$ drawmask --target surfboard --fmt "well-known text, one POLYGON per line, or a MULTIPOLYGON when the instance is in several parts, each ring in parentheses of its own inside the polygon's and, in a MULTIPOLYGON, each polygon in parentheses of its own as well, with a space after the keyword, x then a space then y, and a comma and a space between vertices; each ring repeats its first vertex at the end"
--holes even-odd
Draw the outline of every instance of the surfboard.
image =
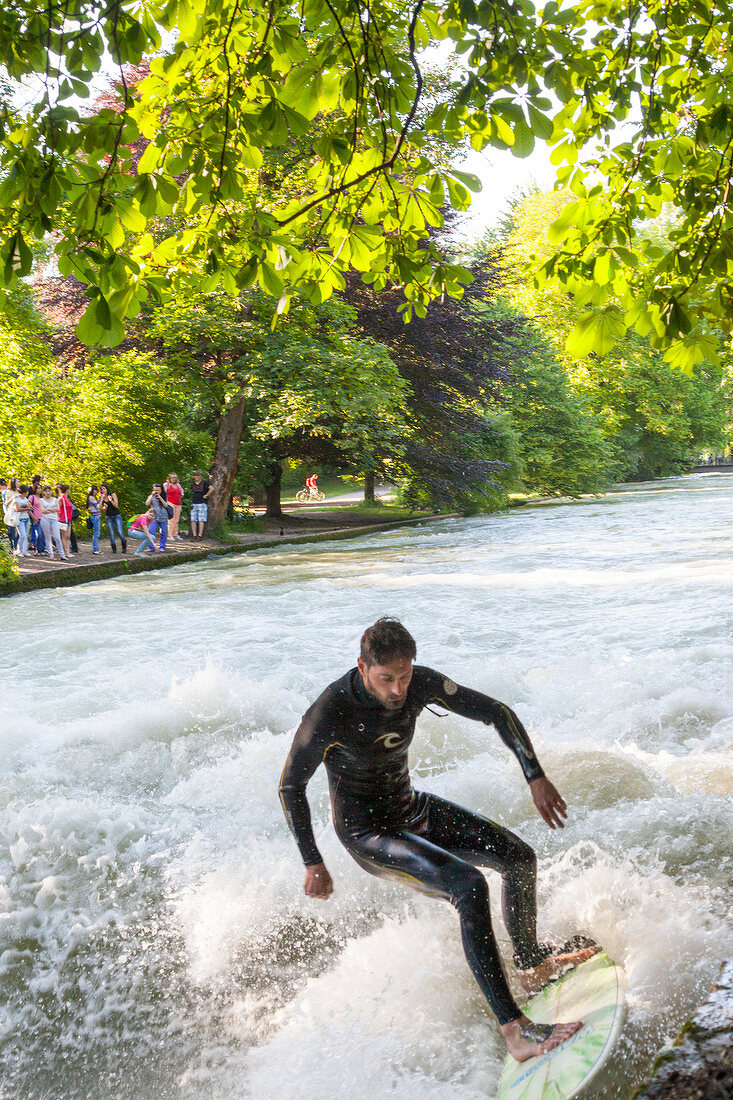
POLYGON ((624 973, 605 952, 601 952, 546 986, 524 1006, 523 1011, 533 1022, 550 1023, 583 1020, 583 1027, 564 1043, 544 1055, 519 1063, 507 1054, 500 1080, 497 1100, 569 1100, 577 1095, 597 1074, 610 1054, 619 1034, 624 1019, 624 973))

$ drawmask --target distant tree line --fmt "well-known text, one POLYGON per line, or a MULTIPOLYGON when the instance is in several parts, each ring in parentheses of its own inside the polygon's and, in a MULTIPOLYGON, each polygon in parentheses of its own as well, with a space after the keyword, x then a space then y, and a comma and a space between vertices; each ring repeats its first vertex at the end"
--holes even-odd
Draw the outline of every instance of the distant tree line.
POLYGON ((207 468, 217 491, 210 505, 213 524, 223 521, 233 493, 243 496, 265 487, 270 515, 279 515, 282 467, 299 461, 364 479, 366 497, 372 496, 375 479, 393 479, 410 505, 475 511, 502 507, 510 492, 575 495, 599 491, 615 481, 671 474, 688 468, 693 454, 725 446, 730 418, 730 373, 725 363, 702 362, 683 374, 636 334, 621 335, 606 354, 574 354, 565 347, 579 308, 565 291, 534 288, 529 257, 567 198, 535 193, 518 202, 501 230, 458 258, 444 231, 433 230, 432 247, 466 270, 465 295, 436 300, 407 326, 402 320, 403 290, 393 285, 378 289, 352 273, 341 290, 319 305, 294 295, 287 314, 277 317, 274 299, 253 287, 233 296, 217 291, 196 294, 184 285, 165 302, 140 310, 119 348, 90 350, 74 336, 85 301, 83 285, 68 277, 41 279, 13 290, 0 326, 0 378, 6 396, 0 407, 3 471, 52 471, 78 486, 101 477, 114 481, 123 503, 133 504, 166 469, 207 468))

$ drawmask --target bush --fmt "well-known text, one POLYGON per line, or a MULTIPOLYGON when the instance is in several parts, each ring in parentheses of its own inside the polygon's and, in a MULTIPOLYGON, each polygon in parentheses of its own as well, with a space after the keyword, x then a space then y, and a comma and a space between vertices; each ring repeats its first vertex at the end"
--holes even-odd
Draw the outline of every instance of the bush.
POLYGON ((0 540, 0 583, 14 579, 19 576, 18 566, 10 553, 9 547, 4 536, 0 540))

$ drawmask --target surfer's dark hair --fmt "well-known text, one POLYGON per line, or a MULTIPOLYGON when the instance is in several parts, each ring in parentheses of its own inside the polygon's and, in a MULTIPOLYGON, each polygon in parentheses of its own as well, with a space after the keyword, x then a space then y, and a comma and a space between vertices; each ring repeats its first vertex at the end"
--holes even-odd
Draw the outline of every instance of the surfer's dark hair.
POLYGON ((377 664, 384 664, 397 659, 415 660, 417 651, 415 640, 398 619, 390 617, 382 617, 366 630, 361 638, 360 655, 367 667, 377 664))

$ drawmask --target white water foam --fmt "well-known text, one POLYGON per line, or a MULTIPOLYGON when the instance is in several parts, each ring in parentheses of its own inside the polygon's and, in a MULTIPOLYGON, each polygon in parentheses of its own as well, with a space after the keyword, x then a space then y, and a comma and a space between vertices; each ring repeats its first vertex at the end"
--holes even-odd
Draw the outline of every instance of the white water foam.
MULTIPOLYGON (((523 835, 538 851, 540 931, 561 939, 579 930, 597 938, 627 970, 629 1011, 611 1088, 626 1097, 654 1054, 701 998, 731 942, 729 933, 733 714, 730 571, 718 548, 731 531, 733 477, 641 488, 592 502, 448 523, 327 546, 292 548, 5 601, 0 607, 5 688, 0 704, 0 1047, 7 1098, 304 1098, 325 1093, 353 1098, 483 1098, 495 1088, 502 1058, 501 1038, 464 961, 453 909, 367 875, 351 861, 333 834, 322 773, 308 787, 319 842, 337 887, 331 902, 317 903, 302 895, 302 869, 275 792, 293 730, 311 700, 352 662, 362 628, 380 614, 399 614, 418 638, 420 660, 511 704, 526 722, 541 759, 570 805, 567 829, 553 834, 538 819, 514 759, 491 730, 454 716, 422 715, 413 749, 415 783, 493 817, 523 835)), ((507 957, 511 954, 498 910, 498 879, 488 875, 498 937, 507 957)))

